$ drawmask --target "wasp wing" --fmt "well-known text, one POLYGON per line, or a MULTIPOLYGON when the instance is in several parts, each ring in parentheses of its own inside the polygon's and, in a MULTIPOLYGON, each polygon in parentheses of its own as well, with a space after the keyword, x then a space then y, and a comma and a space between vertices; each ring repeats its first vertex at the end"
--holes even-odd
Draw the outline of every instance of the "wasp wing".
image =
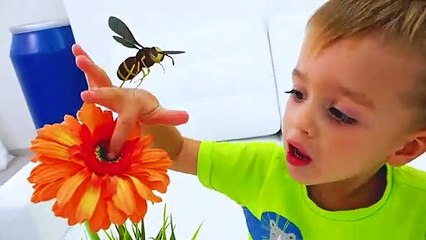
POLYGON ((132 43, 125 39, 121 37, 117 36, 113 36, 113 37, 116 41, 120 43, 126 47, 130 48, 134 48, 138 49, 138 47, 132 43))
POLYGON ((185 53, 185 51, 163 51, 164 54, 178 54, 185 53))
POLYGON ((143 48, 143 46, 137 42, 132 33, 125 23, 118 18, 113 16, 110 16, 108 22, 110 29, 119 35, 125 40, 133 45, 139 46, 143 48))

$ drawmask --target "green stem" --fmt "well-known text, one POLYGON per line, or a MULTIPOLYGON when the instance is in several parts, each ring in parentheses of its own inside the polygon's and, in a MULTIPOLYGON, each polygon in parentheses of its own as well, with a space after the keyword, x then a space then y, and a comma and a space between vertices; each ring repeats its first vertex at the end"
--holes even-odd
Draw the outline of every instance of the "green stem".
POLYGON ((101 240, 98 234, 91 231, 89 225, 90 224, 86 221, 84 224, 90 240, 101 240))

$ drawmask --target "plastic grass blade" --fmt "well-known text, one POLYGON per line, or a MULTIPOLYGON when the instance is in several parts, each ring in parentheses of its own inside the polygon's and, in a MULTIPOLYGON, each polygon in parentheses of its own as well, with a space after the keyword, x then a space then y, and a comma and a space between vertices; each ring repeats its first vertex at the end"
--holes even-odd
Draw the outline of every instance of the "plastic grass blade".
POLYGON ((195 240, 197 237, 203 223, 203 221, 199 226, 198 228, 191 239, 191 240, 195 240))
POLYGON ((163 220, 162 235, 162 240, 167 240, 166 232, 166 228, 168 228, 164 225, 167 223, 166 212, 166 205, 165 203, 163 210, 163 220))
POLYGON ((111 234, 106 231, 104 231, 105 234, 108 238, 108 240, 115 240, 113 237, 112 231, 111 230, 111 234))
POLYGON ((171 214, 170 213, 170 218, 171 232, 170 240, 176 240, 176 239, 174 231, 175 226, 173 224, 173 220, 172 220, 173 218, 171 214))
POLYGON ((145 233, 144 220, 142 220, 141 223, 141 231, 140 229, 141 235, 141 240, 145 240, 146 238, 145 233))

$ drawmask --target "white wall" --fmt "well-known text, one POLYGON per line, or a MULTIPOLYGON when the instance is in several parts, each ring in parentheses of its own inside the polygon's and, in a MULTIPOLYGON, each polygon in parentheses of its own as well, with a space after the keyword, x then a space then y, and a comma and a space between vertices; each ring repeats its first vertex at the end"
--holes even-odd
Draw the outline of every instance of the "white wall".
POLYGON ((6 147, 10 149, 25 148, 29 146, 31 140, 35 135, 36 131, 28 110, 26 103, 9 57, 9 52, 11 40, 11 36, 9 29, 11 26, 50 19, 58 17, 62 17, 66 15, 65 8, 60 0, 0 0, 0 138, 6 147))
MULTIPOLYGON (((236 56, 230 58, 232 68, 208 72, 209 68, 199 69, 203 66, 211 66, 212 62, 201 64, 200 54, 206 49, 204 60, 217 55, 217 50, 212 50, 214 42, 201 42, 198 47, 193 44, 184 47, 189 51, 186 58, 176 59, 180 67, 174 69, 166 62, 166 78, 159 70, 150 78, 159 77, 151 82, 168 82, 181 89, 172 94, 174 98, 168 98, 171 92, 156 91, 165 89, 151 84, 147 81, 148 86, 166 102, 176 104, 170 107, 179 107, 189 111, 192 120, 180 130, 190 136, 217 139, 231 139, 267 135, 278 131, 280 126, 280 114, 276 94, 275 83, 268 53, 266 36, 262 36, 262 23, 268 10, 272 16, 279 10, 290 12, 312 9, 324 0, 284 1, 271 0, 265 1, 256 0, 244 1, 212 1, 208 7, 189 0, 178 3, 164 1, 149 9, 144 8, 144 0, 127 3, 135 6, 131 8, 123 7, 116 1, 93 0, 89 2, 65 0, 21 0, 11 1, 1 0, 0 6, 0 138, 8 149, 27 148, 36 132, 18 81, 14 72, 9 56, 11 37, 9 26, 66 16, 68 11, 76 40, 85 47, 97 63, 105 67, 112 77, 115 69, 109 67, 114 65, 129 51, 111 42, 111 31, 106 27, 107 16, 116 14, 127 15, 129 24, 138 24, 138 28, 134 29, 144 42, 160 43, 167 46, 168 38, 158 37, 150 40, 149 37, 159 36, 158 31, 155 35, 153 31, 158 26, 170 32, 179 22, 181 26, 190 26, 216 25, 218 21, 224 23, 224 28, 231 26, 224 20, 251 18, 257 21, 258 26, 251 29, 249 20, 234 24, 247 24, 246 30, 233 34, 250 42, 246 43, 248 47, 253 46, 258 52, 259 62, 255 68, 244 71, 245 67, 241 60, 237 58, 246 47, 237 45, 232 48, 236 56), (199 99, 191 102, 188 93, 197 92, 205 82, 213 89, 203 88, 213 94, 209 99, 199 99), (250 109, 257 104, 265 107, 258 107, 260 112, 256 114, 250 109), (230 88, 237 85, 241 86, 238 91, 231 92, 230 88), (215 17, 217 12, 228 17, 224 19, 215 17), (189 11, 184 17, 178 16, 181 11, 189 11), (224 112, 235 115, 226 119, 224 112), (187 76, 176 81, 173 76, 187 76), (205 129, 208 124, 209 130, 201 133, 199 129, 205 129), (149 21, 149 25, 141 23, 141 19, 149 21), (193 79, 181 84, 182 79, 193 79), (191 69, 184 74, 180 73, 185 69, 191 69), (257 89, 252 85, 261 82, 257 89), (202 14, 196 16, 200 10, 206 11, 202 14), (229 126, 229 130, 223 129, 223 125, 229 126), (149 28, 155 21, 156 27, 149 28), (216 113, 211 114, 213 109, 218 109, 216 113), (194 6, 186 9, 185 5, 194 6)), ((193 37, 204 38, 197 31, 187 31, 187 38, 193 37)), ((254 65, 254 59, 248 59, 245 65, 254 65)), ((226 41, 222 42, 216 49, 224 48, 226 41)), ((172 39, 170 43, 179 44, 179 39, 172 39)), ((189 41, 180 39, 180 47, 189 41)), ((224 59, 216 59, 217 63, 224 59)), ((193 42, 200 43, 199 39, 193 42)), ((216 27, 219 32, 221 27, 216 27)), ((212 37, 217 35, 210 33, 212 37)), ((229 43, 239 42, 236 40, 229 43)))

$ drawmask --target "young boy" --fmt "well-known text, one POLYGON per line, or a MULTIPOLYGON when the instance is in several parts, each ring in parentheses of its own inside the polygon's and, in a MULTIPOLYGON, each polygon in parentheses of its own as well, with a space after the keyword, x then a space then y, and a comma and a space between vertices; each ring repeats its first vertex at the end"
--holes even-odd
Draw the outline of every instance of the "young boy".
POLYGON ((174 161, 174 170, 198 175, 199 180, 205 186, 227 195, 243 207, 251 239, 426 239, 426 173, 405 165, 426 151, 426 0, 330 0, 317 10, 308 23, 306 37, 297 63, 293 72, 293 83, 283 120, 283 146, 272 143, 258 142, 231 143, 227 142, 200 141, 182 137, 173 125, 185 123, 189 116, 183 111, 169 111, 162 108, 154 96, 143 90, 137 90, 133 96, 133 89, 120 89, 112 87, 110 80, 103 70, 94 64, 77 44, 73 49, 77 64, 87 75, 90 90, 82 93, 83 101, 100 104, 117 112, 120 117, 111 142, 111 158, 118 154, 124 138, 138 120, 146 123, 145 131, 154 135, 155 145, 167 150, 174 161))

